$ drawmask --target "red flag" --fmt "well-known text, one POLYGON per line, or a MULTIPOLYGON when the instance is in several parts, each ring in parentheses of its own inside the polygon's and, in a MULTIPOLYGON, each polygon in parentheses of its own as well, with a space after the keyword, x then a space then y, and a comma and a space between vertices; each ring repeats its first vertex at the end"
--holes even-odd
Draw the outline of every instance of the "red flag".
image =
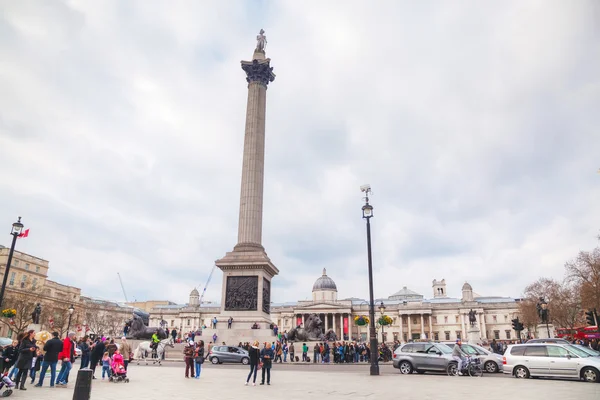
POLYGON ((29 229, 26 229, 24 232, 17 236, 20 238, 27 238, 29 233, 29 229))

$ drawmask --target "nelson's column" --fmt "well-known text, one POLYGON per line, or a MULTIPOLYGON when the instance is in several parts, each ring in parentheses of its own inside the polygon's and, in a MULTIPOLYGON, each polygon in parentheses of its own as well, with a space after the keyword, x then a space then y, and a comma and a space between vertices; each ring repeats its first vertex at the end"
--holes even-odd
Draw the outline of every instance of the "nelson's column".
POLYGON ((251 61, 241 61, 241 66, 247 77, 248 91, 242 173, 238 233, 238 242, 232 252, 228 252, 222 259, 216 261, 216 265, 223 271, 223 283, 220 318, 222 327, 229 317, 234 317, 233 329, 238 331, 237 338, 256 336, 260 331, 249 331, 254 322, 260 325, 261 330, 265 329, 270 322, 270 304, 271 278, 279 272, 267 255, 261 243, 262 232, 264 163, 266 98, 267 85, 276 78, 269 60, 265 55, 266 38, 262 29, 257 37, 257 45, 251 61), (240 330, 247 330, 243 334, 240 330))

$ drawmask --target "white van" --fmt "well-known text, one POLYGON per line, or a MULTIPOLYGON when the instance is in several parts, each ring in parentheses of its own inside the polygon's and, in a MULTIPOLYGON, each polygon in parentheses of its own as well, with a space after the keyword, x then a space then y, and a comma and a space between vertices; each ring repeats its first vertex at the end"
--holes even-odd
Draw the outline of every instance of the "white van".
POLYGON ((529 343, 523 344, 509 345, 503 357, 503 372, 519 378, 525 378, 543 376, 548 377, 575 378, 589 382, 600 382, 600 358, 592 356, 588 353, 570 344, 546 343, 529 343))

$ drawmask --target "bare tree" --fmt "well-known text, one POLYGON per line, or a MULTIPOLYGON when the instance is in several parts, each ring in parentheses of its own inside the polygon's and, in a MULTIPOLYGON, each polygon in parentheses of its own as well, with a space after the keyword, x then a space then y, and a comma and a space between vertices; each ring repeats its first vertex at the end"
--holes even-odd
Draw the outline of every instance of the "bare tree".
POLYGON ((29 325, 33 322, 32 314, 37 304, 42 302, 40 291, 35 289, 26 291, 16 290, 10 290, 6 292, 3 304, 2 309, 12 309, 16 310, 16 315, 12 318, 7 318, 0 315, 0 322, 9 327, 17 335, 25 331, 29 325))
POLYGON ((572 284, 580 286, 582 307, 585 309, 591 309, 596 308, 600 311, 600 247, 597 247, 590 252, 581 251, 575 259, 565 264, 567 274, 567 278, 572 284))

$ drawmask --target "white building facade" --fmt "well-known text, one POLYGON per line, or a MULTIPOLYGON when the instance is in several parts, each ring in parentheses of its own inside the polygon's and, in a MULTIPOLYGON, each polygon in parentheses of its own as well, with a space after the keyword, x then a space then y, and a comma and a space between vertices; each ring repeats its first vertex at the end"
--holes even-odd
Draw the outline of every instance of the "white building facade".
MULTIPOLYGON (((468 331, 471 327, 469 320, 469 311, 474 310, 476 317, 475 327, 479 329, 482 342, 497 340, 517 340, 510 321, 518 316, 518 300, 509 297, 483 296, 476 294, 469 283, 463 283, 461 298, 447 297, 446 281, 442 280, 433 280, 432 285, 433 298, 428 298, 405 287, 386 298, 375 300, 376 320, 381 316, 381 305, 385 306, 384 313, 392 318, 393 323, 383 327, 377 324, 378 338, 387 342, 397 340, 403 342, 420 339, 426 339, 444 341, 466 340, 468 331)), ((315 281, 312 290, 312 300, 286 303, 272 303, 271 308, 272 322, 278 326, 280 331, 284 332, 303 324, 308 315, 315 313, 320 316, 325 331, 332 329, 340 339, 365 341, 368 337, 368 326, 358 326, 354 321, 355 316, 369 315, 369 303, 363 299, 353 298, 338 300, 337 295, 337 286, 324 270, 322 276, 315 281)), ((227 320, 219 320, 220 304, 199 304, 198 292, 195 288, 190 295, 190 302, 185 305, 162 305, 151 309, 151 326, 158 326, 162 319, 170 329, 175 328, 180 332, 202 331, 202 337, 209 338, 220 329, 227 329, 227 320), (219 322, 216 330, 211 329, 211 321, 216 316, 219 322)))

